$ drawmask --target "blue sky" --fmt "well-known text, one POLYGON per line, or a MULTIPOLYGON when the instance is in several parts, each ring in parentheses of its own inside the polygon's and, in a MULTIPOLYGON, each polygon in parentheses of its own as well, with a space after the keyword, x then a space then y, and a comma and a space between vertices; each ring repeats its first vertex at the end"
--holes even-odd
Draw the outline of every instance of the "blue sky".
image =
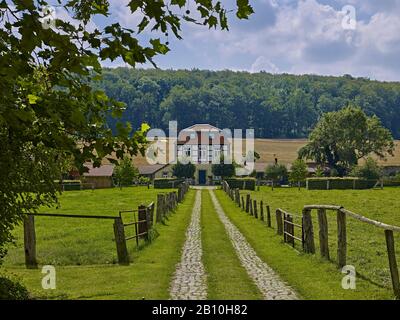
MULTIPOLYGON (((182 32, 183 40, 169 39, 171 51, 165 56, 159 56, 155 61, 162 69, 189 69, 193 68, 219 70, 226 69, 254 72, 264 71, 278 73, 337 75, 349 74, 381 80, 396 81, 400 80, 400 0, 250 0, 256 12, 248 21, 238 20, 233 13, 230 17, 230 31, 208 30, 207 28, 187 23, 183 25, 182 32), (354 30, 343 29, 342 22, 344 15, 341 10, 346 4, 355 7, 357 24, 354 30)), ((132 15, 126 5, 129 0, 111 0, 111 19, 134 29, 141 17, 132 15)), ((117 66, 124 65, 121 61, 103 63, 107 66, 117 66)), ((233 8, 236 2, 232 0, 225 0, 224 2, 228 8, 233 8)), ((103 25, 102 19, 94 19, 93 24, 103 25)), ((142 40, 146 40, 146 33, 142 40)))

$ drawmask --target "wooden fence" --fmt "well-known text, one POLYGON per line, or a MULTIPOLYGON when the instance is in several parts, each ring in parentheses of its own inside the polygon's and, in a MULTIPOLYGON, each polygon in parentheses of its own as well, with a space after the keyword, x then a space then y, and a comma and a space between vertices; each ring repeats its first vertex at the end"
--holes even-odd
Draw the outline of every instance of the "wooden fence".
MULTIPOLYGON (((347 228, 346 219, 349 217, 383 230, 385 235, 388 260, 393 290, 396 299, 400 299, 400 285, 399 274, 395 250, 394 232, 400 232, 400 227, 386 224, 378 221, 373 220, 350 211, 340 206, 322 205, 308 205, 303 208, 301 216, 295 215, 280 209, 276 209, 276 231, 278 235, 283 236, 283 241, 295 247, 295 241, 300 242, 303 252, 311 254, 315 254, 315 247, 314 232, 312 216, 312 210, 317 210, 317 214, 319 229, 319 247, 321 256, 326 259, 330 259, 328 235, 328 228, 327 211, 332 211, 336 212, 337 227, 337 259, 338 267, 342 268, 347 262, 347 228), (301 238, 295 235, 295 228, 299 228, 301 232, 301 238), (301 223, 295 223, 293 217, 301 218, 301 223)), ((229 185, 224 181, 222 184, 222 188, 226 193, 244 212, 248 213, 258 219, 257 201, 251 199, 251 194, 246 194, 245 198, 236 190, 230 189, 229 185)), ((265 205, 260 200, 260 220, 265 221, 266 219, 267 226, 271 228, 271 218, 270 207, 265 205), (266 209, 266 218, 263 210, 266 209)))
POLYGON ((129 265, 129 256, 126 241, 136 239, 137 246, 140 238, 150 241, 150 232, 154 224, 154 212, 156 208, 156 222, 164 221, 162 220, 177 207, 178 203, 183 201, 185 195, 189 189, 188 183, 184 183, 178 187, 178 192, 172 192, 165 194, 157 194, 157 209, 153 202, 146 206, 141 204, 136 210, 119 211, 119 216, 84 215, 70 214, 42 213, 27 213, 23 220, 24 234, 24 240, 25 262, 27 268, 37 268, 36 245, 35 217, 73 218, 113 220, 114 222, 113 227, 118 259, 118 263, 122 265, 129 265), (135 235, 128 237, 125 236, 125 228, 132 226, 135 228, 135 235), (127 213, 133 213, 133 222, 123 222, 123 215, 127 213))

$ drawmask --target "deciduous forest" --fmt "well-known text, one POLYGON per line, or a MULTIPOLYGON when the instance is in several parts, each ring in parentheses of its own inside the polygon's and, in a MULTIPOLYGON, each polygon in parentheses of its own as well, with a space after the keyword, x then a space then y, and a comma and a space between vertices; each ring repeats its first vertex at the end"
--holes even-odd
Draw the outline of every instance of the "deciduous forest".
MULTIPOLYGON (((372 81, 364 78, 354 78, 349 75, 339 77, 308 75, 271 74, 264 72, 253 74, 245 72, 188 70, 161 70, 117 68, 103 70, 103 79, 94 86, 104 89, 109 96, 125 103, 126 107, 122 120, 127 121, 135 128, 139 128, 142 122, 147 122, 154 128, 168 129, 168 120, 178 120, 179 130, 195 123, 209 123, 221 128, 255 128, 257 138, 305 138, 323 113, 338 110, 350 104, 358 105, 369 115, 377 114, 384 126, 390 129, 395 138, 400 138, 400 83, 372 81)), ((115 128, 116 120, 110 117, 108 121, 110 127, 115 128)))

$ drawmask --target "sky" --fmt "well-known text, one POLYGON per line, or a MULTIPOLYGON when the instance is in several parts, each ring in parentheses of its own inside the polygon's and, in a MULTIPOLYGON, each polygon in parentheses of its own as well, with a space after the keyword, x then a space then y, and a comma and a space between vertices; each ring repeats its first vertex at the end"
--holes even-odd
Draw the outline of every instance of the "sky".
MULTIPOLYGON (((190 69, 194 68, 216 70, 230 69, 239 71, 302 74, 337 75, 351 74, 356 77, 365 77, 385 81, 400 81, 400 0, 249 0, 256 12, 247 20, 238 20, 233 12, 229 17, 230 32, 210 29, 186 22, 182 27, 183 40, 177 40, 170 36, 169 41, 171 50, 167 55, 158 57, 154 60, 161 69, 190 69), (355 15, 355 24, 351 24, 349 11, 343 11, 343 6, 353 6, 355 15)), ((126 27, 135 28, 140 19, 139 15, 133 15, 126 6, 129 0, 111 0, 111 19, 119 22, 126 27)), ((122 61, 106 62, 102 65, 112 67, 125 65, 122 61)), ((235 0, 223 0, 227 8, 235 8, 235 0)), ((104 21, 95 19, 93 23, 102 25, 104 21)), ((145 33, 142 40, 147 39, 145 33)), ((167 40, 163 34, 162 40, 167 40)))

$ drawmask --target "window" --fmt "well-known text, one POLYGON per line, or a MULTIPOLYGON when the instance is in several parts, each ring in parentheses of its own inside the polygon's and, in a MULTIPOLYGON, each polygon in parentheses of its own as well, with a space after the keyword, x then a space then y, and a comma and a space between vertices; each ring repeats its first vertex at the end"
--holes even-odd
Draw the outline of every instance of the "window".
POLYGON ((163 178, 168 178, 168 172, 166 171, 165 170, 162 174, 163 178))

